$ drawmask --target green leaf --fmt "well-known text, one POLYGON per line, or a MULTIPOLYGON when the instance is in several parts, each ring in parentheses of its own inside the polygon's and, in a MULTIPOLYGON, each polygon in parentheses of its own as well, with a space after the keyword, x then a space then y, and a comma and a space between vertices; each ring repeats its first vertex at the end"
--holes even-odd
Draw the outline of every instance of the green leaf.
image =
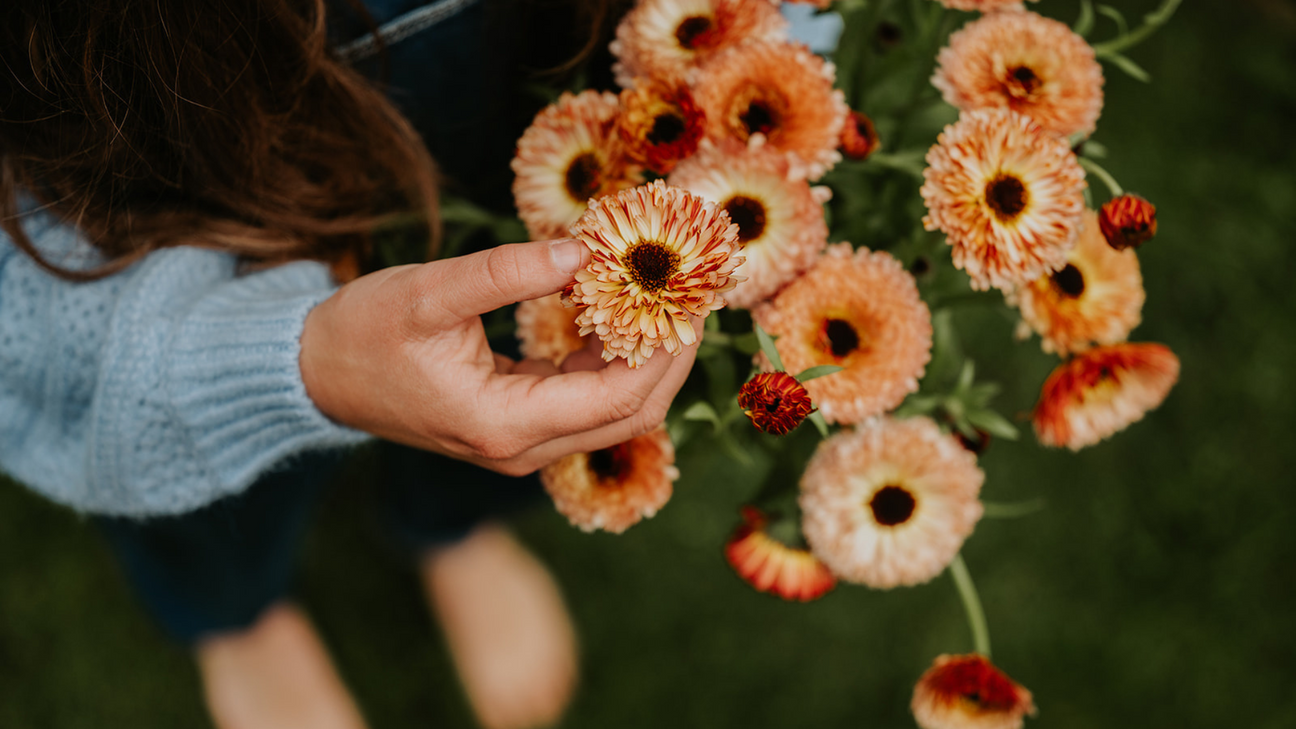
POLYGON ((1092 0, 1081 0, 1081 12, 1080 16, 1073 25, 1073 31, 1078 35, 1082 37, 1087 37, 1094 25, 1094 13, 1092 0))
POLYGON ((894 417, 900 419, 922 415, 927 415, 935 411, 944 399, 940 396, 932 395, 911 395, 893 413, 894 417))
POLYGON ((753 323, 753 329, 759 341, 761 351, 762 351, 777 371, 785 371, 781 358, 775 344, 774 339, 757 324, 753 323))
POLYGON ((975 364, 970 358, 964 362, 955 390, 958 392, 965 392, 972 386, 975 376, 975 364))
POLYGON ((1043 497, 1024 501, 1003 503, 999 502, 982 502, 984 508, 983 517, 988 518, 1008 519, 1022 517, 1035 513, 1044 509, 1047 503, 1043 497))
POLYGON ((699 400, 685 410, 682 416, 684 420, 710 422, 718 433, 722 429, 722 424, 719 416, 711 404, 703 400, 699 400))
POLYGON ((1082 151, 1084 157, 1099 159, 1105 159, 1108 155, 1108 150, 1106 146, 1092 139, 1084 140, 1082 151))
POLYGON ((1009 440, 1016 440, 1020 437, 1017 428, 1005 418, 995 411, 987 408, 968 411, 966 415, 967 421, 974 426, 995 436, 1009 440))
POLYGON ((760 350, 760 344, 758 336, 753 332, 741 334, 732 336, 731 341, 732 346, 738 351, 745 354, 753 355, 760 350))
POLYGON ((810 414, 808 418, 815 426, 818 430, 821 436, 826 439, 830 436, 828 425, 820 412, 817 410, 810 414))
POLYGON ((795 379, 803 383, 810 380, 836 373, 844 369, 843 367, 835 365, 820 365, 811 367, 795 375, 795 379))
POLYGON ((1113 52, 1106 55, 1104 59, 1111 62, 1128 75, 1137 80, 1148 83, 1152 80, 1150 74, 1126 56, 1117 52, 1113 52))

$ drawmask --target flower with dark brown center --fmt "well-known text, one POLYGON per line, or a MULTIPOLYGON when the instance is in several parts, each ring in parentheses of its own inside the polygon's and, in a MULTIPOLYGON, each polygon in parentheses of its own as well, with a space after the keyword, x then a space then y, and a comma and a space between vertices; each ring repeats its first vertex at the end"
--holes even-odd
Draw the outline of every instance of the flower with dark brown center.
POLYGON ((1015 176, 1001 173, 986 184, 985 197, 987 205, 1000 223, 1010 223, 1017 219, 1026 207, 1029 200, 1029 194, 1021 179, 1015 176))
POLYGON ((652 516, 670 499, 673 490, 672 483, 680 476, 674 464, 674 449, 669 436, 663 428, 628 441, 587 454, 579 453, 561 459, 540 470, 540 481, 553 499, 556 509, 570 520, 573 525, 585 531, 599 529, 618 534, 641 520, 652 516))
POLYGON ((879 138, 871 119, 862 113, 852 110, 845 124, 843 125, 839 148, 845 157, 857 161, 866 159, 879 148, 880 144, 879 138))
POLYGON ((915 686, 911 707, 917 724, 923 729, 1019 729, 1023 724, 1023 716, 1036 714, 1031 692, 1012 680, 980 654, 939 656, 915 686))
POLYGON ((694 154, 705 131, 705 114, 694 101, 692 94, 686 85, 649 79, 641 81, 635 88, 623 91, 620 96, 623 110, 617 121, 617 131, 627 158, 660 174, 668 174, 679 161, 694 154))
POLYGON ((741 387, 738 397, 739 406, 758 429, 776 435, 784 435, 798 426, 813 410, 810 396, 801 383, 785 372, 759 373, 741 387))
POLYGON ((1122 250, 1132 247, 1136 248, 1155 236, 1157 228, 1156 209, 1153 204, 1141 197, 1133 194, 1125 194, 1111 200, 1102 206, 1099 221, 1104 238, 1113 249, 1122 250))

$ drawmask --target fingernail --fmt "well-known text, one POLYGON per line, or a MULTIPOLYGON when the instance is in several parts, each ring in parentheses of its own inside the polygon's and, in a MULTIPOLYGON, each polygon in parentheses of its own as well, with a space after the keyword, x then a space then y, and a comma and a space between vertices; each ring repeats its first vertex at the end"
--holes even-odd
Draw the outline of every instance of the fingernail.
POLYGON ((550 253, 554 266, 563 272, 572 273, 583 267, 587 247, 580 241, 576 239, 564 239, 553 242, 550 246, 550 253))

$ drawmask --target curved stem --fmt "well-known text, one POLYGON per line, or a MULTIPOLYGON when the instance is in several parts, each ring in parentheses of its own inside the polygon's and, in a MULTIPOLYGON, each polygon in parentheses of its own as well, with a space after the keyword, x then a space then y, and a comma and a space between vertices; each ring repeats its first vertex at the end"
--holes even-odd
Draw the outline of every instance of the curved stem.
POLYGON ((973 637, 975 650, 987 658, 991 658, 991 650, 987 622, 975 586, 960 553, 955 557, 948 568, 953 578, 966 612, 973 637))
POLYGON ((1095 162, 1088 158, 1082 157, 1077 157, 1080 164, 1086 171, 1095 175, 1100 179, 1109 190, 1113 197, 1119 197, 1124 194, 1123 189, 1110 173, 1095 162))
POLYGON ((1145 17, 1143 25, 1131 32, 1122 35, 1110 41, 1093 45, 1094 53, 1100 58, 1112 55, 1134 46, 1141 42, 1167 22, 1177 9, 1182 0, 1164 0, 1159 8, 1145 17))

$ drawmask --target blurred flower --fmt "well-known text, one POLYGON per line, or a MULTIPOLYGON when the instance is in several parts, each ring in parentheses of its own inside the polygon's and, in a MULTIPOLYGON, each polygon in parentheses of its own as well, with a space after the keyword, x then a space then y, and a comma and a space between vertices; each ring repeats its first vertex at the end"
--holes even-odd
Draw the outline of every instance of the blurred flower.
POLYGON ((753 136, 762 135, 771 148, 788 154, 794 163, 792 173, 815 180, 840 159, 837 148, 842 127, 849 113, 842 92, 833 88, 835 73, 833 66, 800 44, 761 42, 741 45, 718 54, 701 67, 694 95, 706 113, 709 137, 717 142, 728 139, 746 144, 753 136))
POLYGON ((540 478, 556 507, 575 526, 587 532, 599 529, 618 534, 643 519, 652 517, 670 498, 679 472, 674 465, 675 455, 670 438, 664 429, 659 429, 621 444, 587 454, 572 454, 541 469, 540 478))
POLYGON ((1063 136, 1092 133, 1103 106, 1103 75, 1092 48, 1065 24, 1030 12, 1011 12, 986 15, 951 35, 948 46, 938 54, 938 67, 932 80, 947 102, 964 111, 988 108, 1008 108, 1031 117, 1044 128, 1063 136))
POLYGON ((803 383, 829 423, 854 423, 892 409, 916 389, 930 356, 932 333, 930 312, 919 296, 913 277, 887 252, 853 251, 848 243, 830 245, 817 264, 753 313, 755 321, 770 334, 778 336, 776 346, 786 370, 797 373, 816 365, 839 365, 844 370, 803 383))
POLYGON ((1030 118, 1009 110, 996 109, 965 112, 957 123, 947 126, 927 155, 927 167, 921 193, 929 211, 923 222, 928 230, 942 229, 952 247, 955 266, 967 271, 975 289, 1008 288, 1029 283, 1065 265, 1067 254, 1077 239, 1084 209, 1085 175, 1064 139, 1044 130, 1030 118))
POLYGON ((1154 343, 1123 343, 1090 350, 1058 366, 1044 384, 1034 415, 1034 426, 1038 441, 1047 446, 1058 447, 1065 446, 1074 451, 1099 442, 1142 418, 1145 413, 1161 404, 1179 377, 1179 360, 1168 347, 1154 343))
POLYGON ((759 591, 774 594, 786 600, 806 602, 819 598, 836 586, 836 578, 809 550, 790 547, 775 539, 766 532, 767 518, 759 509, 745 505, 741 510, 743 523, 725 546, 725 556, 730 565, 741 578, 759 591))
POLYGON ((559 99, 541 112, 519 140, 516 155, 510 166, 516 175, 512 191, 519 213, 533 241, 566 237, 568 227, 580 217, 590 199, 638 184, 641 178, 638 168, 627 165, 620 153, 612 129, 620 108, 616 95, 586 91, 576 95, 564 92, 559 99))
POLYGON ((1132 247, 1136 248, 1156 235, 1157 226, 1155 205, 1136 195, 1126 194, 1110 200, 1101 207, 1100 223, 1103 235, 1110 246, 1118 251, 1132 247))
POLYGON ((911 707, 917 724, 923 729, 1021 729, 1025 715, 1034 715, 1036 711, 1030 691, 1013 681, 982 655, 939 655, 915 686, 911 707))
POLYGON ((1138 259, 1133 251, 1118 252, 1109 247, 1099 230, 1098 214, 1086 209, 1078 243, 1071 251, 1063 268, 1039 279, 1016 292, 1014 297, 1025 322, 1041 336, 1043 351, 1065 355, 1086 350, 1094 343, 1105 345, 1123 341, 1139 323, 1145 297, 1138 259))
POLYGON ((813 552, 841 579, 880 588, 921 584, 938 575, 952 560, 984 511, 977 498, 984 478, 975 457, 929 419, 918 417, 904 420, 881 418, 836 434, 821 443, 802 476, 800 504, 803 512, 803 532, 813 552))
POLYGON ((959 10, 989 12, 1004 9, 1022 10, 1022 0, 938 0, 946 7, 959 10))
POLYGON ((635 88, 622 91, 620 96, 623 110, 618 122, 618 131, 628 158, 659 174, 668 174, 677 162, 695 153, 705 130, 705 115, 695 102, 687 86, 680 84, 669 84, 650 79, 640 81, 635 88))
POLYGON ((663 80, 693 82, 697 66, 721 50, 752 40, 780 41, 786 38, 788 24, 778 11, 777 5, 766 0, 640 0, 624 17, 618 26, 610 50, 617 60, 613 67, 617 83, 624 88, 634 87, 638 79, 654 78, 663 80))
POLYGON ((573 235, 582 239, 593 254, 589 266, 577 272, 568 294, 571 301, 581 308, 577 320, 582 336, 595 332, 604 343, 603 359, 625 358, 633 369, 643 364, 660 345, 675 356, 697 339, 689 315, 701 317, 726 305, 723 295, 740 280, 732 274, 743 260, 737 238, 738 230, 721 208, 679 188, 668 187, 659 181, 592 201, 587 211, 571 229, 573 235))
POLYGON ((736 273, 747 279, 726 296, 730 306, 749 309, 769 296, 813 264, 827 243, 828 232, 822 205, 829 194, 827 188, 813 188, 802 178, 790 177, 786 157, 761 144, 746 148, 735 145, 706 145, 696 156, 681 163, 668 182, 719 204, 738 227, 738 236, 745 260, 736 273))
POLYGON ((574 308, 566 306, 562 303, 560 294, 556 293, 539 299, 520 302, 515 311, 516 335, 520 342, 520 351, 525 358, 549 360, 559 366, 568 355, 582 349, 585 345, 575 320, 577 312, 574 308))
POLYGON ((776 435, 785 435, 799 425, 814 410, 809 395, 803 385, 786 372, 758 373, 741 387, 738 396, 738 405, 755 426, 762 431, 776 435))
POLYGON ((857 161, 866 159, 880 147, 880 141, 874 126, 870 118, 862 113, 851 110, 847 120, 843 126, 840 141, 840 150, 845 157, 857 161))

